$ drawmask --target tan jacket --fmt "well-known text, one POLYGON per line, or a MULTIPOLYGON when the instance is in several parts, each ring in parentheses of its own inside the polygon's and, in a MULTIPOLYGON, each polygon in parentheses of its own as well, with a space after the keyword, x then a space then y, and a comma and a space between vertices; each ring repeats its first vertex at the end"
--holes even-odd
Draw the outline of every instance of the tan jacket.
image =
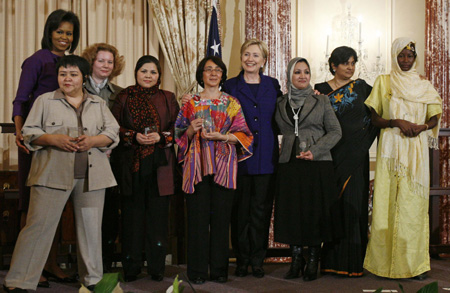
MULTIPOLYGON (((74 165, 75 153, 69 152, 50 146, 45 147, 31 144, 37 138, 44 134, 68 134, 69 128, 77 128, 77 115, 65 99, 60 89, 41 95, 35 102, 29 114, 22 130, 25 144, 29 150, 34 151, 30 171, 27 182, 28 186, 36 185, 65 190, 72 188, 74 177, 74 165)), ((114 148, 119 143, 119 125, 111 113, 105 101, 99 97, 88 94, 85 90, 86 99, 81 116, 85 134, 90 136, 105 135, 114 141, 110 146, 99 148, 93 148, 88 151, 88 191, 101 189, 117 185, 110 166, 108 158, 104 151, 114 148)))

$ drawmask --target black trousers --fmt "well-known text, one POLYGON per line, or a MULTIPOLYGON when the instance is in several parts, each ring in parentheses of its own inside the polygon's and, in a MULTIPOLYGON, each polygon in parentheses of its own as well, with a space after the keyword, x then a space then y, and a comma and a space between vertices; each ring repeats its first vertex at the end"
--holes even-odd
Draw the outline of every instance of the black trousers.
POLYGON ((225 188, 213 182, 213 176, 205 176, 202 181, 195 186, 195 193, 186 195, 187 215, 188 232, 187 255, 187 270, 188 278, 192 279, 200 277, 208 279, 208 264, 210 269, 210 277, 215 278, 223 276, 228 277, 229 249, 229 228, 234 194, 234 190, 225 188))
POLYGON ((232 243, 234 251, 236 255, 238 265, 262 266, 266 255, 271 214, 273 205, 273 197, 275 189, 275 177, 272 173, 262 175, 242 175, 238 177, 236 194, 233 208, 232 225, 232 243))
POLYGON ((169 202, 169 196, 159 196, 158 187, 156 179, 156 172, 146 181, 142 180, 139 184, 132 183, 134 192, 132 196, 122 198, 122 262, 125 276, 137 275, 141 272, 142 264, 142 253, 144 245, 147 263, 148 274, 164 274, 165 264, 168 242, 168 224, 169 202))
POLYGON ((119 217, 120 201, 118 189, 116 186, 111 188, 107 188, 105 192, 105 197, 103 213, 102 226, 102 251, 103 267, 104 273, 110 272, 112 267, 112 263, 114 260, 114 254, 115 242, 118 236, 119 232, 119 217))

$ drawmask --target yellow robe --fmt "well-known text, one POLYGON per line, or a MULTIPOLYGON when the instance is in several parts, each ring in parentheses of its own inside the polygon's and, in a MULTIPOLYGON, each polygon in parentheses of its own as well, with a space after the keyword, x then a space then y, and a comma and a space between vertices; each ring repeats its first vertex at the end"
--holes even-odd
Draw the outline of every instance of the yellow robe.
MULTIPOLYGON (((410 278, 430 270, 429 243, 429 221, 428 210, 429 202, 428 197, 422 197, 415 194, 412 189, 414 185, 408 176, 401 176, 397 173, 389 170, 387 163, 380 158, 380 148, 382 144, 385 129, 381 129, 378 146, 374 188, 373 211, 371 233, 364 263, 364 268, 376 275, 389 278, 410 278)), ((389 75, 383 75, 378 78, 369 97, 365 103, 372 108, 384 119, 389 119, 389 106, 391 94, 389 75)), ((427 108, 427 116, 425 121, 436 115, 442 113, 441 105, 429 104, 427 108)), ((429 176, 428 167, 424 175, 429 176)), ((428 148, 427 143, 422 146, 428 148)))

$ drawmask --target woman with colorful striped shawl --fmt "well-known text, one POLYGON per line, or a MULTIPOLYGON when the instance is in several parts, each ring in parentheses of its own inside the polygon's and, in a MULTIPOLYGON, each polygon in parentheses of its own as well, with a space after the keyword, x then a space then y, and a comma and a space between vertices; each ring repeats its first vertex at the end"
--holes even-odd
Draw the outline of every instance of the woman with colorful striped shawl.
POLYGON ((219 90, 226 78, 227 68, 220 58, 211 56, 203 59, 198 66, 196 73, 196 80, 205 89, 198 94, 194 94, 191 100, 182 107, 175 124, 175 139, 179 146, 178 159, 183 165, 183 190, 186 194, 188 230, 188 242, 187 253, 188 257, 187 270, 189 279, 196 284, 203 284, 208 277, 208 265, 210 270, 210 280, 218 282, 227 282, 229 243, 229 226, 234 193, 236 188, 237 162, 249 158, 252 154, 252 148, 253 136, 246 123, 240 104, 237 99, 219 90))

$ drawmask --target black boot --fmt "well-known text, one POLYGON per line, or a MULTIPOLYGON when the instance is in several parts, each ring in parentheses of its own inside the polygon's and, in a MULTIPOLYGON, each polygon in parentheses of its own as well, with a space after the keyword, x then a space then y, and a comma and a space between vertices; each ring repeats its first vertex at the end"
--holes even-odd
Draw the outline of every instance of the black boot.
POLYGON ((304 281, 311 281, 317 279, 318 266, 319 262, 320 254, 320 246, 311 246, 308 248, 309 256, 308 261, 307 263, 305 272, 303 278, 304 281))
POLYGON ((302 246, 292 246, 292 260, 290 268, 286 275, 285 274, 284 279, 291 279, 298 278, 300 273, 300 271, 303 275, 305 265, 305 261, 302 254, 302 246))

